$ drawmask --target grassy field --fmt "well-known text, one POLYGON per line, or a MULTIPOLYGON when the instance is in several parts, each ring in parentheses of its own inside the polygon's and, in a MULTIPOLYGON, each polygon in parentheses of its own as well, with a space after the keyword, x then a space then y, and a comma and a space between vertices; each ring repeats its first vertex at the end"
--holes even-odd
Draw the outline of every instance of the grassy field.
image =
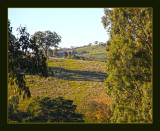
MULTIPOLYGON (((72 104, 77 105, 76 113, 80 113, 85 115, 84 119, 86 123, 92 123, 107 122, 107 117, 109 117, 109 111, 108 107, 110 103, 110 98, 107 97, 105 93, 104 86, 104 80, 107 76, 107 74, 105 70, 105 63, 101 62, 90 61, 76 60, 71 59, 55 58, 50 58, 48 61, 48 68, 50 68, 54 73, 54 75, 51 75, 45 79, 35 75, 27 75, 25 79, 26 79, 27 84, 30 88, 31 93, 31 97, 30 99, 20 100, 19 110, 24 112, 26 111, 29 104, 33 99, 34 98, 38 96, 47 96, 52 98, 56 98, 60 96, 64 98, 65 99, 72 100, 75 102, 72 104)), ((14 91, 14 86, 11 88, 10 86, 8 92, 8 96, 10 96, 16 94, 14 91)))
POLYGON ((104 46, 98 45, 92 45, 94 46, 89 46, 77 49, 78 54, 83 51, 87 51, 89 53, 83 54, 81 54, 81 56, 88 57, 94 57, 95 59, 95 61, 106 62, 106 53, 107 53, 104 46))
MULTIPOLYGON (((90 46, 82 47, 71 50, 67 50, 67 52, 71 51, 72 53, 73 50, 77 52, 76 56, 77 55, 78 56, 82 56, 87 58, 92 57, 96 58, 94 60, 94 61, 105 62, 106 62, 106 54, 107 54, 105 46, 99 45, 94 45, 90 46), (82 53, 80 53, 84 51, 88 52, 83 54, 82 53)), ((63 51, 58 52, 61 53, 63 53, 63 51)))

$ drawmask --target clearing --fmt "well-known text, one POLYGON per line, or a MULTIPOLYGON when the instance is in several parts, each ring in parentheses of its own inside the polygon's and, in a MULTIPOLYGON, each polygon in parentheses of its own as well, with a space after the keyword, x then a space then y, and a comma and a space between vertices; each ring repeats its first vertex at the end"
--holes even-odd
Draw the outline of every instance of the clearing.
MULTIPOLYGON (((77 105, 76 112, 79 113, 84 114, 84 119, 86 123, 92 123, 107 122, 107 117, 109 117, 108 111, 108 107, 110 103, 110 98, 107 97, 105 93, 104 84, 104 80, 107 76, 106 70, 105 67, 106 67, 105 63, 101 62, 91 61, 87 61, 70 59, 58 58, 50 58, 48 61, 48 68, 50 68, 54 73, 54 75, 51 75, 45 79, 46 78, 40 78, 39 76, 35 75, 26 75, 26 80, 27 84, 30 88, 31 93, 31 97, 30 99, 20 100, 19 109, 19 110, 24 111, 26 111, 29 103, 36 97, 39 96, 45 96, 53 98, 56 98, 60 96, 64 98, 65 99, 73 100, 74 101, 73 105, 77 105)), ((15 86, 14 85, 11 89, 10 85, 8 88, 8 97, 12 95, 16 95, 15 91, 14 93, 15 86)))

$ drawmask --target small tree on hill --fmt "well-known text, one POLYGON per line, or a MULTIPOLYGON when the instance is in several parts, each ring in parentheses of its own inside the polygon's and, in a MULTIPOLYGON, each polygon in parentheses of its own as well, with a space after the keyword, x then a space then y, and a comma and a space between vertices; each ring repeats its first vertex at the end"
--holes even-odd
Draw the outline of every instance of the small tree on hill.
POLYGON ((69 50, 68 57, 69 58, 71 58, 72 54, 69 50))
POLYGON ((95 41, 94 44, 97 45, 98 43, 98 41, 95 41))
POLYGON ((65 51, 64 53, 64 57, 67 58, 68 57, 68 53, 65 51))
POLYGON ((92 46, 92 43, 89 43, 88 46, 92 46))

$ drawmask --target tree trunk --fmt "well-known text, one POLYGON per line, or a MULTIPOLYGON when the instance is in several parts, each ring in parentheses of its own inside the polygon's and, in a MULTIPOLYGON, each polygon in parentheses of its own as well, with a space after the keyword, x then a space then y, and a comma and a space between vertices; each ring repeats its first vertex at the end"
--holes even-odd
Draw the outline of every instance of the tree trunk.
POLYGON ((43 49, 44 56, 47 57, 47 49, 43 49))

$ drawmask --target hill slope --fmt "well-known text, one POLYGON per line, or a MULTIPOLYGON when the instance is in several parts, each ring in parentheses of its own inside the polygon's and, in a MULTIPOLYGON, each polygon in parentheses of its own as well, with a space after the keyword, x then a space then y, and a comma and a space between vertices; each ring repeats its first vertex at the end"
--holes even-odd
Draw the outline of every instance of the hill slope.
MULTIPOLYGON (((74 60, 70 59, 56 58, 50 58, 48 61, 48 68, 49 68, 54 72, 54 76, 50 76, 47 78, 41 78, 35 75, 27 75, 26 78, 27 84, 30 88, 32 97, 29 99, 21 100, 20 103, 19 110, 24 111, 26 111, 29 103, 37 96, 47 96, 52 98, 56 98, 60 96, 66 99, 73 100, 74 102, 73 104, 77 105, 76 113, 80 113, 85 115, 84 119, 86 123, 87 122, 91 123, 96 122, 106 122, 108 115, 109 117, 107 110, 108 110, 108 106, 110 99, 105 95, 104 84, 104 80, 107 76, 107 74, 105 70, 105 63, 92 61, 74 60)), ((14 92, 14 88, 13 86, 11 90, 10 86, 8 91, 9 91, 8 95, 10 96, 15 94, 14 92)))
MULTIPOLYGON (((94 45, 90 46, 81 47, 77 48, 69 49, 65 50, 68 52, 70 51, 73 53, 71 54, 76 54, 78 56, 82 56, 88 58, 92 57, 95 58, 94 61, 105 62, 106 62, 106 52, 107 54, 106 50, 105 45, 94 45)), ((62 48, 59 53, 59 54, 62 58, 64 55, 64 53, 63 55, 64 51, 62 48)))

